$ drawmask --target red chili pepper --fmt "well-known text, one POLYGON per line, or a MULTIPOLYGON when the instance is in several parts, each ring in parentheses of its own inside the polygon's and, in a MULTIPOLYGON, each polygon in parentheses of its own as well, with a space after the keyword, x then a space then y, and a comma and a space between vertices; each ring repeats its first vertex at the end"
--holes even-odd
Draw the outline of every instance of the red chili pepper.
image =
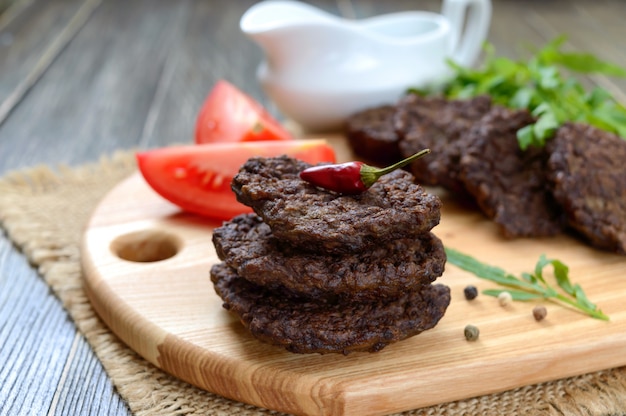
POLYGON ((300 178, 316 186, 340 193, 347 194, 358 194, 364 192, 376 182, 380 177, 397 169, 405 166, 417 159, 429 153, 430 149, 425 149, 403 160, 385 168, 378 168, 367 165, 359 161, 355 161, 338 164, 321 165, 308 168, 299 173, 300 178))

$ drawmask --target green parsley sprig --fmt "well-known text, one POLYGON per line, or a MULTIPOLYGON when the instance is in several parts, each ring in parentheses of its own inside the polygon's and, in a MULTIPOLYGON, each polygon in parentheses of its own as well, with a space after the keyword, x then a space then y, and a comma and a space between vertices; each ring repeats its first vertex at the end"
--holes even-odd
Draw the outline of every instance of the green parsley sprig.
POLYGON ((573 284, 569 278, 569 268, 559 260, 548 259, 545 255, 541 255, 535 267, 534 273, 522 273, 520 278, 512 275, 499 268, 485 264, 468 255, 446 247, 447 261, 452 264, 479 277, 507 287, 507 289, 490 289, 482 292, 487 295, 496 297, 501 293, 505 291, 510 293, 513 300, 524 301, 539 299, 544 299, 557 304, 570 306, 596 319, 608 321, 609 317, 602 312, 596 305, 589 300, 579 284, 573 284), (551 264, 554 274, 559 290, 548 283, 544 276, 544 269, 551 264))
POLYGON ((452 61, 448 61, 454 73, 451 78, 442 84, 422 91, 412 90, 417 93, 424 94, 441 93, 451 99, 464 99, 485 94, 490 95, 494 103, 517 109, 527 109, 537 118, 537 122, 519 130, 517 135, 520 148, 525 149, 529 146, 543 146, 559 126, 568 121, 587 123, 617 134, 626 139, 626 107, 615 100, 609 92, 598 86, 588 93, 580 82, 571 76, 564 76, 560 69, 567 69, 570 73, 597 74, 621 77, 626 77, 626 69, 602 60, 588 53, 565 52, 560 49, 566 40, 566 36, 560 36, 547 44, 526 61, 518 61, 495 55, 494 47, 488 42, 485 46, 485 58, 481 67, 476 69, 461 66, 452 61))

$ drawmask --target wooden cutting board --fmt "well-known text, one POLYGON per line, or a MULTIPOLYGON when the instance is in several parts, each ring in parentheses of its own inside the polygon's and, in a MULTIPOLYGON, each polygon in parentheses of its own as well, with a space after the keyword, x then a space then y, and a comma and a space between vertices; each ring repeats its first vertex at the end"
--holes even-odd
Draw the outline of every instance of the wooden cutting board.
MULTIPOLYGON (((464 298, 463 288, 470 283, 482 290, 496 286, 449 265, 439 281, 451 286, 452 303, 438 326, 417 336, 392 345, 377 353, 355 353, 348 355, 296 355, 258 341, 248 334, 239 321, 223 309, 209 279, 209 266, 218 261, 211 241, 212 229, 220 224, 183 212, 154 193, 137 173, 118 185, 100 202, 84 232, 82 252, 86 291, 98 315, 130 347, 159 368, 201 388, 223 396, 262 407, 303 415, 374 415, 391 413, 511 389, 522 386, 619 366, 626 365, 626 257, 597 251, 569 237, 507 241, 500 237, 493 225, 476 212, 460 206, 444 194, 441 224, 433 230, 446 245, 517 274, 532 270, 541 253, 570 265, 570 275, 611 318, 610 322, 595 320, 577 312, 544 302, 549 314, 545 320, 537 323, 530 312, 537 303, 515 303, 502 308, 493 297, 482 295, 470 302, 464 298), (479 341, 467 342, 462 331, 468 323, 480 328, 479 341)), ((331 139, 341 160, 353 159, 344 141, 331 139)))

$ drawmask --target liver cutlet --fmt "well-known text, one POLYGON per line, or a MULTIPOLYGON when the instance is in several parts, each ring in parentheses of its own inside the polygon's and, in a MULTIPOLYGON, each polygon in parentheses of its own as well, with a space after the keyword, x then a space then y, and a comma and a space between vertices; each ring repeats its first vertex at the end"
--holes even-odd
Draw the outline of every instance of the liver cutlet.
POLYGON ((348 253, 371 248, 383 242, 401 238, 414 238, 429 231, 439 223, 441 202, 437 196, 429 194, 419 185, 415 183, 412 174, 401 170, 394 171, 382 177, 366 192, 356 195, 343 195, 319 189, 299 178, 298 173, 311 165, 285 156, 271 158, 250 158, 242 167, 231 183, 239 202, 251 207, 270 227, 274 236, 282 241, 287 241, 305 251, 331 253, 348 253))
POLYGON ((569 225, 583 235, 593 246, 626 255, 626 141, 616 135, 591 126, 575 123, 566 123, 557 130, 555 137, 546 144, 551 156, 548 161, 548 176, 555 197, 564 211, 569 225))
POLYGON ((346 303, 304 298, 290 297, 254 284, 240 277, 222 262, 211 267, 211 277, 217 293, 224 300, 224 308, 236 314, 254 337, 264 342, 282 347, 294 353, 348 353, 357 351, 376 352, 390 344, 418 334, 435 326, 443 316, 450 301, 449 287, 439 284, 427 285, 417 291, 407 291, 397 298, 367 302, 346 303))
POLYGON ((414 290, 431 283, 443 274, 446 258, 441 240, 429 232, 415 238, 392 240, 369 250, 346 254, 332 254, 303 252, 274 238, 268 225, 254 214, 243 214, 214 230, 213 240, 218 256, 242 278, 267 288, 284 289, 297 295, 312 298, 359 300, 368 300, 399 297, 403 292, 414 290))
POLYGON ((465 190, 458 178, 458 165, 463 149, 458 143, 475 122, 481 119, 491 108, 491 99, 487 96, 481 96, 466 100, 450 100, 440 97, 422 97, 414 94, 410 94, 402 98, 397 106, 394 118, 394 125, 399 137, 399 147, 401 156, 406 157, 422 149, 427 148, 431 149, 430 157, 419 159, 411 164, 411 171, 421 185, 440 186, 452 191, 461 193, 465 190))
POLYGON ((347 119, 344 129, 346 137, 355 154, 371 162, 381 165, 387 165, 396 162, 401 159, 399 147, 399 136, 395 130, 394 121, 394 115, 396 111, 396 106, 389 105, 362 110, 347 119))
POLYGON ((487 115, 473 125, 464 140, 464 152, 460 160, 460 178, 465 188, 474 198, 484 214, 496 223, 506 238, 550 236, 558 234, 563 228, 561 211, 551 194, 545 171, 548 155, 544 148, 530 147, 524 151, 520 149, 516 134, 517 130, 535 121, 527 110, 512 110, 501 107, 494 107, 487 115))

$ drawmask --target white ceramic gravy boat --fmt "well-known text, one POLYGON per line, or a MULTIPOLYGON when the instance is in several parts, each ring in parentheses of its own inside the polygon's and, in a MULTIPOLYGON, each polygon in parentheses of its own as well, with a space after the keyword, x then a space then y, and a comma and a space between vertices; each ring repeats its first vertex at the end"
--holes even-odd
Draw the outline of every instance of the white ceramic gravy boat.
POLYGON ((338 17, 301 2, 284 0, 272 0, 254 4, 240 19, 240 29, 264 49, 266 59, 258 69, 257 76, 265 91, 284 115, 294 120, 310 131, 337 128, 350 115, 359 110, 387 103, 395 103, 408 87, 419 87, 449 74, 449 68, 445 61, 448 57, 463 65, 472 65, 477 57, 488 32, 491 15, 491 0, 444 0, 441 14, 424 11, 409 11, 388 14, 361 20, 350 20, 338 17))

